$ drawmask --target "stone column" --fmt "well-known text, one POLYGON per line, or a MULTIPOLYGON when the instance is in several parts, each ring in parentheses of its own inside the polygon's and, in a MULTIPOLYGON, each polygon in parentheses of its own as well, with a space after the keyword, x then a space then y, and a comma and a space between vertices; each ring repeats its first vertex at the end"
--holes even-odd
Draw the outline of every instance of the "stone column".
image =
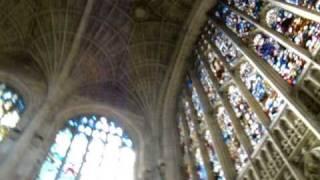
POLYGON ((197 170, 195 165, 196 165, 195 157, 193 152, 190 152, 190 149, 189 149, 191 146, 192 145, 190 139, 190 132, 189 128, 187 124, 186 117, 184 112, 179 112, 179 113, 182 117, 182 121, 183 131, 185 135, 184 141, 186 145, 187 149, 187 152, 186 152, 188 159, 188 164, 191 168, 191 175, 193 180, 198 180, 199 177, 198 176, 197 170))
POLYGON ((228 148, 224 142, 223 138, 222 137, 222 133, 216 118, 215 118, 213 110, 210 104, 209 99, 206 94, 202 85, 201 84, 200 80, 198 80, 194 71, 190 71, 190 78, 191 76, 192 83, 195 88, 197 93, 198 93, 200 102, 202 104, 203 110, 204 119, 208 125, 208 126, 213 142, 216 153, 225 175, 225 178, 229 180, 234 179, 236 176, 236 172, 233 161, 232 160, 229 151, 226 151, 228 148))
POLYGON ((155 146, 153 146, 154 138, 154 136, 150 135, 150 137, 146 137, 144 145, 144 159, 143 166, 144 164, 142 178, 144 180, 161 180, 160 175, 160 173, 157 166, 157 159, 154 157, 158 156, 153 154, 153 153, 155 149, 155 146))
POLYGON ((223 31, 226 36, 228 36, 231 41, 239 50, 244 56, 247 60, 259 73, 273 88, 286 102, 289 106, 299 117, 314 134, 320 139, 320 125, 315 114, 310 111, 298 98, 295 94, 292 87, 290 87, 288 83, 284 81, 281 77, 271 66, 248 47, 243 43, 239 37, 224 25, 212 19, 211 22, 217 27, 223 31))
POLYGON ((204 162, 204 163, 208 178, 208 180, 215 180, 215 176, 213 171, 213 167, 210 161, 209 153, 204 143, 205 139, 203 137, 200 133, 199 120, 196 114, 196 109, 195 111, 194 105, 190 96, 186 95, 185 97, 190 107, 190 118, 192 122, 194 125, 195 136, 196 140, 198 143, 201 155, 204 162))

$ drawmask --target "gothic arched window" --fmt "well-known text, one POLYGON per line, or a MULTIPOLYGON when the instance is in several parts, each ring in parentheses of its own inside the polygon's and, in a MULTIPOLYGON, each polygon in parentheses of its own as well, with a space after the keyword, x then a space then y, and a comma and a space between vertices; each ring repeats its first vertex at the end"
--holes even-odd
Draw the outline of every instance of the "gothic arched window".
POLYGON ((22 113, 25 109, 25 106, 24 101, 21 96, 17 94, 14 90, 3 83, 0 83, 0 142, 7 137, 10 129, 15 128, 19 120, 22 113))
POLYGON ((102 116, 90 115, 82 116, 69 120, 64 127, 56 136, 54 144, 52 145, 37 177, 38 180, 71 180, 75 179, 88 180, 99 180, 106 179, 111 180, 134 179, 134 173, 135 153, 133 149, 133 143, 121 127, 120 127, 113 121, 102 116))

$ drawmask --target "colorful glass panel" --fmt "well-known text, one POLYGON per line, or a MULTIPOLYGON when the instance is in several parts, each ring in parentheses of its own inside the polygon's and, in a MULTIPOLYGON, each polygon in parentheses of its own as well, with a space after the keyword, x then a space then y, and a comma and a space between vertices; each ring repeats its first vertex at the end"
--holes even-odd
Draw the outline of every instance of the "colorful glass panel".
POLYGON ((133 144, 131 140, 121 128, 115 124, 115 122, 104 117, 100 117, 95 115, 90 115, 86 116, 82 116, 68 121, 64 129, 60 130, 56 137, 54 142, 50 149, 46 159, 43 164, 38 175, 37 180, 72 180, 76 179, 85 180, 100 180, 104 179, 117 180, 127 179, 126 180, 134 179, 134 171, 135 153, 133 149, 133 144))
POLYGON ((248 156, 246 152, 245 152, 238 139, 235 132, 230 119, 226 111, 223 107, 219 107, 216 115, 220 128, 221 128, 224 141, 227 145, 229 149, 231 157, 234 160, 236 169, 239 171, 247 161, 248 160, 248 156))
POLYGON ((3 83, 0 83, 0 142, 4 140, 8 135, 10 129, 15 128, 21 117, 21 115, 24 111, 25 110, 25 106, 24 101, 21 96, 17 93, 10 87, 3 83))
POLYGON ((235 109, 236 114, 245 130, 245 131, 250 138, 252 145, 254 146, 258 144, 262 138, 265 132, 265 130, 261 123, 259 123, 259 122, 256 115, 251 109, 246 101, 241 94, 238 88, 234 86, 230 86, 228 92, 230 103, 232 104, 234 111, 235 109))
POLYGON ((282 77, 285 80, 291 85, 295 85, 300 74, 302 73, 305 63, 302 59, 291 51, 287 49, 286 49, 278 43, 273 39, 263 34, 259 33, 254 37, 253 43, 255 47, 255 49, 259 56, 261 57, 271 65, 282 77))
POLYGON ((254 69, 248 62, 241 64, 240 68, 240 72, 241 78, 245 83, 245 84, 251 93, 255 98, 261 105, 266 114, 268 114, 269 118, 272 120, 274 120, 282 109, 284 105, 284 100, 278 96, 277 92, 274 91, 270 86, 254 69))
POLYGON ((237 33, 238 36, 243 37, 247 36, 253 29, 255 29, 253 25, 250 23, 246 21, 235 13, 231 11, 228 7, 224 5, 219 3, 216 7, 215 10, 215 16, 219 18, 231 29, 236 33, 237 33))
POLYGON ((273 8, 267 12, 266 19, 269 26, 274 30, 279 32, 289 38, 294 43, 307 49, 312 53, 315 53, 320 47, 320 24, 310 20, 297 16, 290 12, 284 10, 280 8, 273 8))
POLYGON ((229 39, 223 32, 219 31, 215 31, 215 32, 211 38, 212 38, 214 43, 221 53, 226 59, 228 63, 230 63, 231 66, 233 66, 239 62, 239 59, 242 55, 239 51, 232 43, 229 39))

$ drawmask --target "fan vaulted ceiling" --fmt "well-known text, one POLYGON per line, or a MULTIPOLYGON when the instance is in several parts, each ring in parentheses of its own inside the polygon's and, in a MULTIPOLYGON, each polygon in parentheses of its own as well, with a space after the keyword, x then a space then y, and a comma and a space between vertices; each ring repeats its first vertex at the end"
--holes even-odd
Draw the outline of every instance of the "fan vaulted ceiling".
POLYGON ((0 0, 1 9, 0 16, 0 53, 20 55, 15 65, 24 65, 29 73, 36 73, 48 84, 55 81, 55 79, 65 72, 66 77, 76 83, 80 87, 77 94, 83 96, 112 103, 119 106, 127 106, 136 111, 142 111, 151 107, 156 108, 158 98, 172 54, 175 48, 181 28, 192 6, 193 0, 0 0))

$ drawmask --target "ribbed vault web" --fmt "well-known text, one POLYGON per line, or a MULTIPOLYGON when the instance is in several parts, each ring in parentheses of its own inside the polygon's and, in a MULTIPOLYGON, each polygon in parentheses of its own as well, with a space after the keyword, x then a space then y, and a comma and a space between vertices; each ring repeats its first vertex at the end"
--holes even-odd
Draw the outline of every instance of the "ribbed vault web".
POLYGON ((151 107, 155 109, 165 75, 182 26, 191 8, 193 1, 188 0, 71 0, 0 0, 0 53, 18 53, 23 54, 20 63, 28 64, 30 71, 37 71, 49 84, 56 79, 67 68, 71 69, 67 74, 68 78, 80 87, 77 94, 91 98, 112 103, 119 106, 126 106, 135 111, 143 111, 151 107), (94 2, 88 16, 85 14, 90 2, 94 2), (74 55, 70 59, 70 52, 74 51, 73 46, 77 46, 74 55), (79 34, 79 29, 85 22, 85 29, 79 34))

